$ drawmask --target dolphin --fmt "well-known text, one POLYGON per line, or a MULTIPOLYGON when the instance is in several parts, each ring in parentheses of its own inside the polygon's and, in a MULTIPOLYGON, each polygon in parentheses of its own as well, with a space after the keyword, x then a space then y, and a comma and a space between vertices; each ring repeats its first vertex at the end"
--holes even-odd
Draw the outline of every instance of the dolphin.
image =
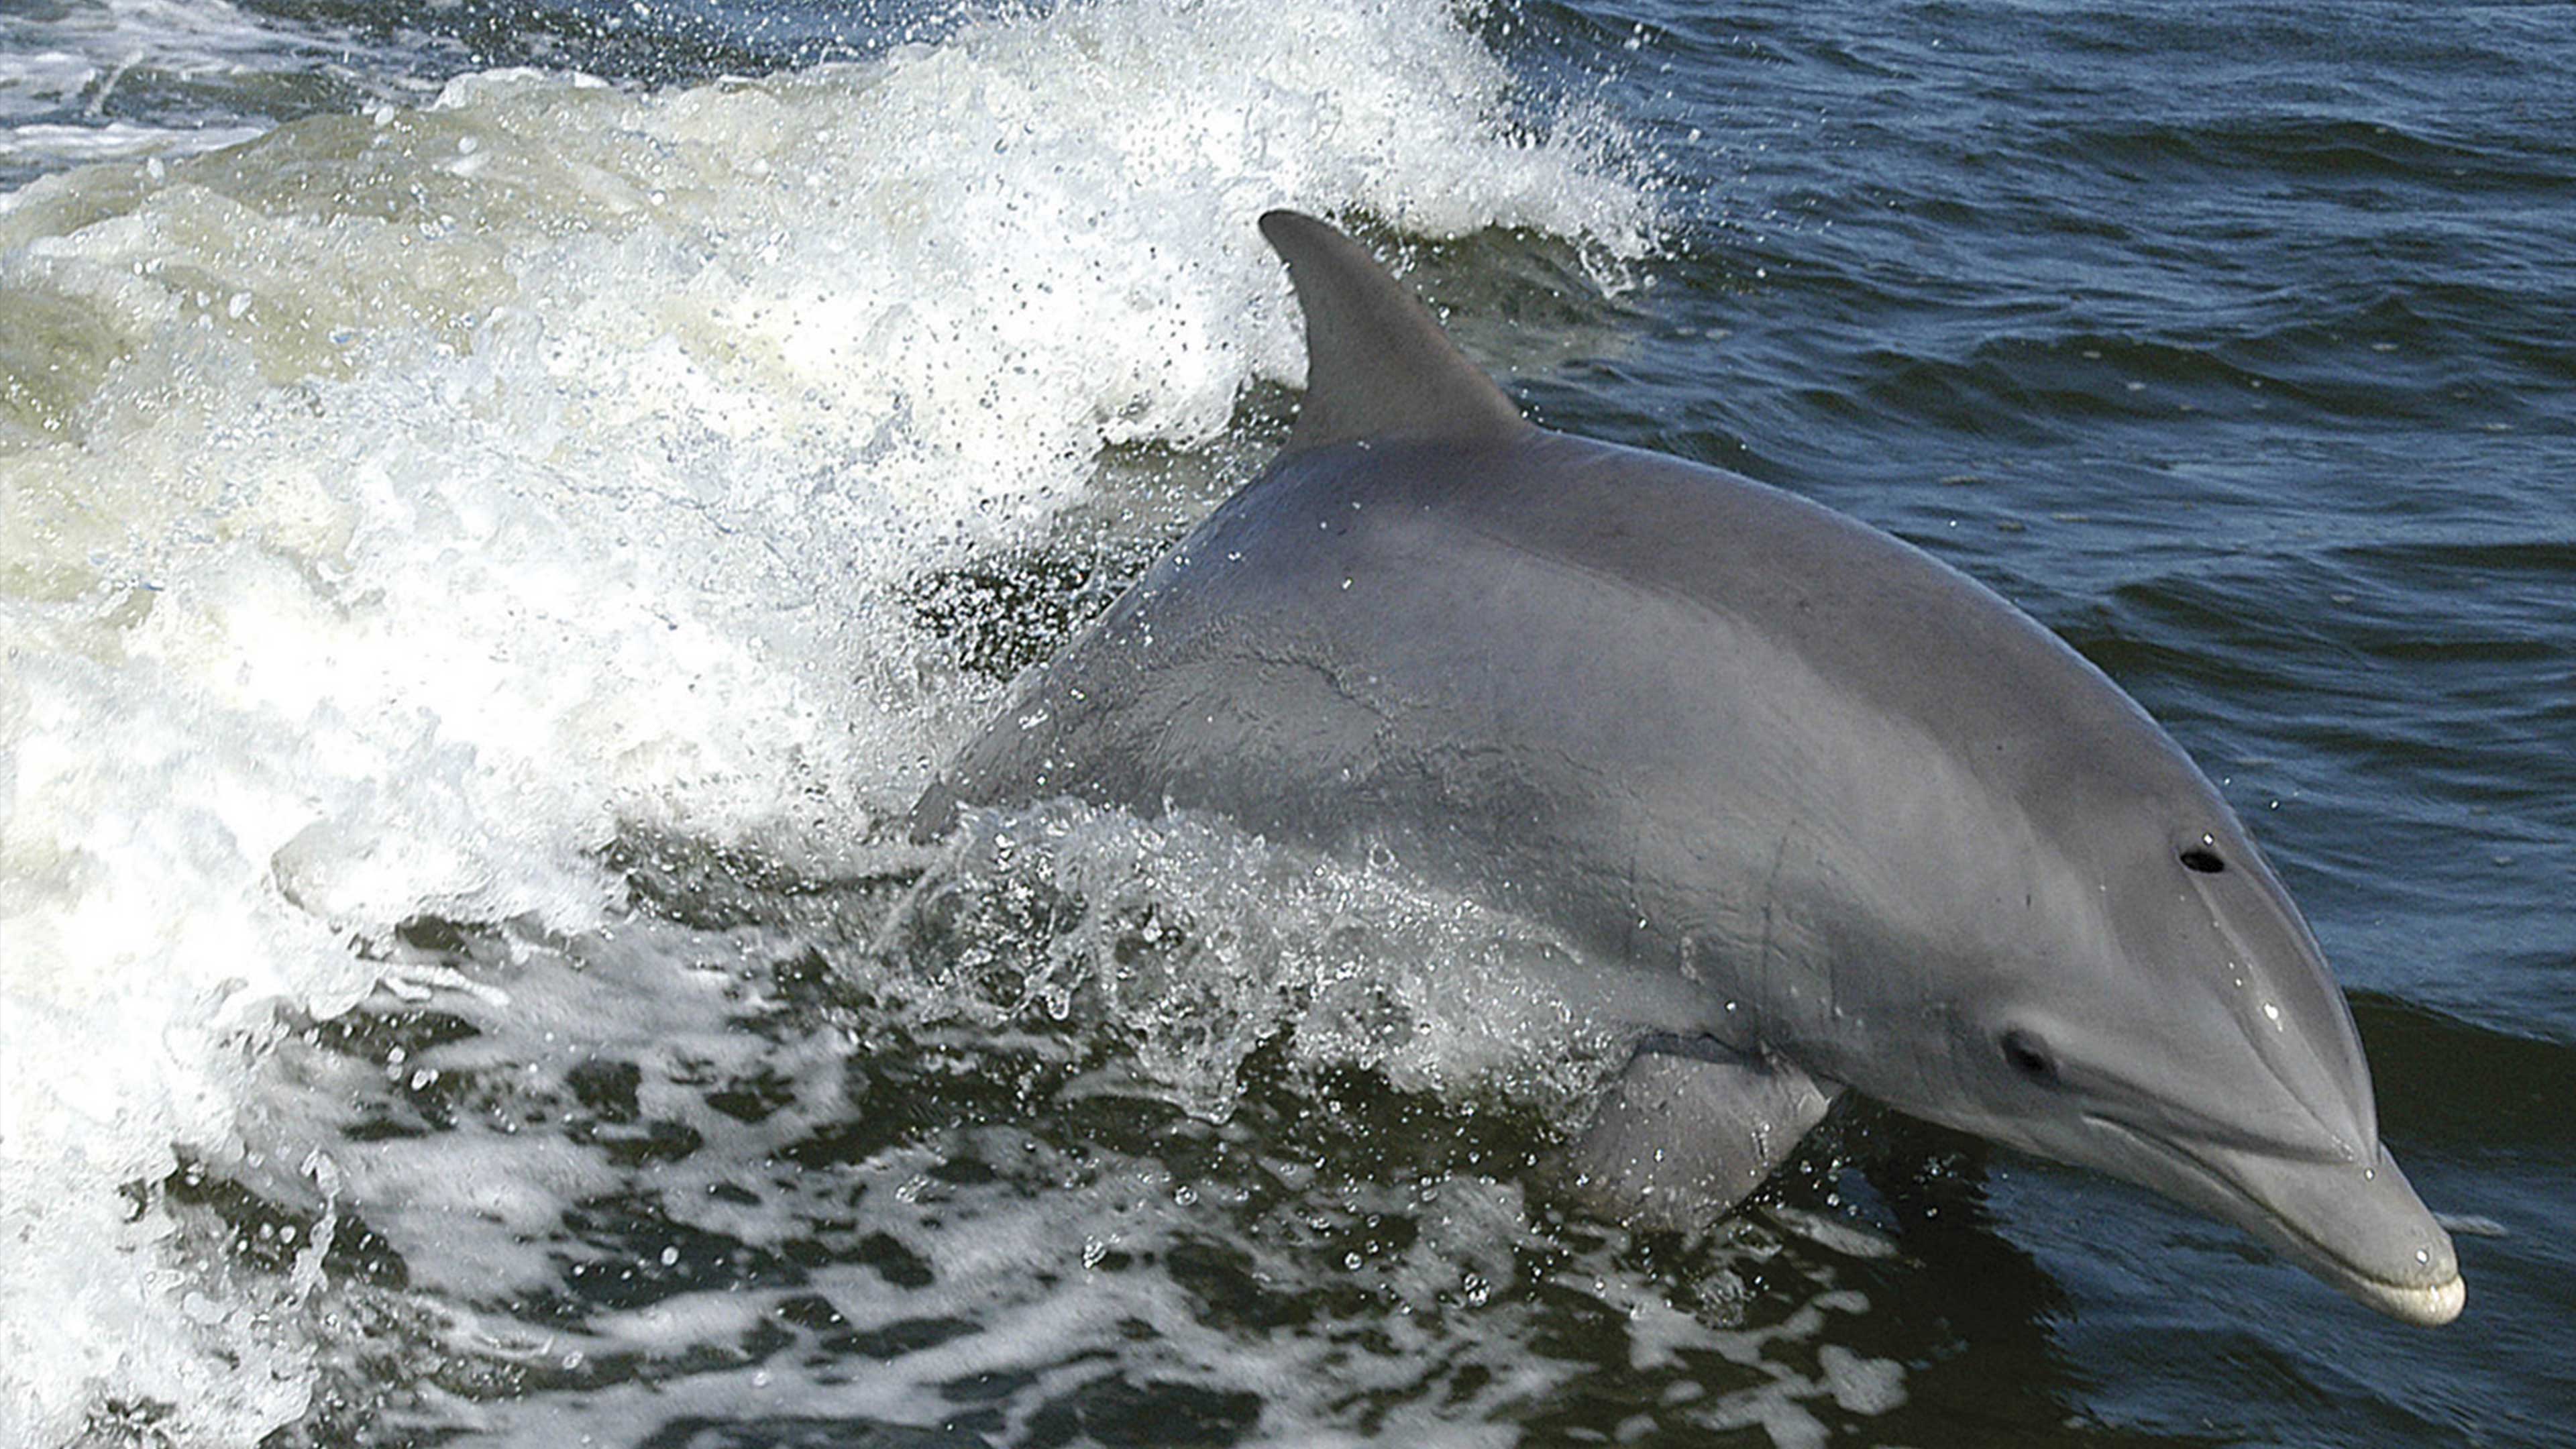
POLYGON ((2052 1160, 2105 1171, 2231 1222, 2360 1302, 2419 1325, 2453 1320, 2466 1296, 2452 1243, 2381 1143, 2364 1051, 2315 938, 2247 831, 2182 749, 2120 688, 2065 643, 1980 584, 1882 531, 1787 493, 1706 465, 1536 428, 1366 250, 1321 220, 1275 210, 1259 226, 1286 264, 1308 329, 1309 381, 1286 447, 1053 659, 1032 671, 915 807, 915 835, 941 834, 963 809, 1070 797, 1144 816, 1188 808, 1334 855, 1379 860, 1555 928, 1580 948, 1580 1007, 1635 1047, 1570 1156, 1574 1183, 1597 1210, 1647 1226, 1704 1226, 1756 1188, 1843 1091, 2052 1160))

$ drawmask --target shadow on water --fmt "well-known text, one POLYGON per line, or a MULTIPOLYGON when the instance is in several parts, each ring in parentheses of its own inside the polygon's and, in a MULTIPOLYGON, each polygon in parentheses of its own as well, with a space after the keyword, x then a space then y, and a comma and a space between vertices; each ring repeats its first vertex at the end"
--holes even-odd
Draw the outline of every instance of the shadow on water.
POLYGON ((2566 1171, 2576 1166, 2576 1077, 2576 1042, 2554 1041, 2475 1026, 2402 1001, 2358 994, 2352 1002, 2380 1098, 2383 1131, 2396 1140, 2441 1145, 2439 1150, 2464 1156, 2533 1156, 2566 1171))

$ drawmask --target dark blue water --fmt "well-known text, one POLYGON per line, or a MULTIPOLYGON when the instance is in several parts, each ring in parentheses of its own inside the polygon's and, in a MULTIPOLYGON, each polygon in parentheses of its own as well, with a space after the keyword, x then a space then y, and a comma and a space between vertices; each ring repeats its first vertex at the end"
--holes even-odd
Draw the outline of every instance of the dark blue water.
MULTIPOLYGON (((2576 20, 2568 5, 1522 4, 1470 16, 1533 127, 1581 113, 1617 140, 1600 168, 1653 200, 1652 246, 1640 257, 1534 225, 1424 238, 1360 195, 1335 206, 1389 248, 1540 422, 1735 468, 1890 529, 2000 590, 2102 665, 2189 748, 2262 840, 2352 994, 2392 1151, 2459 1234, 2467 1313, 2431 1332, 2373 1317, 2227 1230, 2136 1191, 1860 1106, 1839 1114, 1729 1243, 1634 1242, 1523 1187, 1578 1115, 1543 1065, 1456 1070, 1487 1018, 1443 1021, 1391 967, 1485 949, 1357 886, 1271 886, 1223 841, 1077 837, 1143 865, 1092 892, 894 859, 822 870, 738 840, 632 823, 590 858, 631 893, 632 925, 584 937, 429 899, 357 949, 504 984, 517 1004, 386 997, 258 1048, 280 1141, 325 1140, 350 1178, 317 1307, 292 1321, 312 1399, 266 1442, 647 1444, 1359 1442, 1952 1445, 2576 1445, 2576 20), (1281 960, 1349 930, 1380 999, 1327 1014, 1320 971, 1265 1017, 1211 978, 1267 930, 1281 960), (1452 1076, 1348 1043, 1377 1009, 1422 1012, 1452 1076), (506 1209, 427 1207, 443 1170, 511 1186, 506 1209), (1135 1011, 1107 974, 1046 991, 1076 956, 1159 982, 1135 1011)), ((590 72, 637 96, 945 45, 973 15, 920 6, 256 0, 213 17, 228 40, 115 66, 143 30, 106 28, 93 74, 32 66, 1 121, 66 130, 0 155, 0 185, 185 147, 190 129, 318 122, 424 99, 451 76, 507 65, 590 72), (157 136, 81 150, 123 121, 157 136)), ((924 622, 925 735, 941 739, 1265 453, 1288 399, 1261 384, 1218 439, 1103 437, 1099 497, 902 585, 924 622)), ((280 1280, 321 1211, 252 1169, 184 1149, 185 1172, 129 1194, 212 1242, 188 1261, 228 1283, 280 1280)), ((47 218, 4 240, 0 399, 29 430, 72 416, 47 379, 181 342, 90 346, 41 293, 47 218)), ((99 1442, 190 1442, 192 1419, 141 1373, 101 1387, 86 1420, 99 1442)), ((309 209, 279 153, 254 148, 191 179, 309 209)), ((1106 4, 1108 35, 1177 46, 1191 12, 1106 4)), ((0 21, 24 62, 89 12, 68 1, 0 21)), ((872 198, 841 219, 853 244, 944 220, 872 198)), ((711 224, 685 241, 718 263, 777 239, 711 224)), ((636 424, 638 460, 720 446, 636 424)), ((798 464, 822 501, 864 452, 798 464)), ((302 386, 291 352, 258 385, 302 386)))

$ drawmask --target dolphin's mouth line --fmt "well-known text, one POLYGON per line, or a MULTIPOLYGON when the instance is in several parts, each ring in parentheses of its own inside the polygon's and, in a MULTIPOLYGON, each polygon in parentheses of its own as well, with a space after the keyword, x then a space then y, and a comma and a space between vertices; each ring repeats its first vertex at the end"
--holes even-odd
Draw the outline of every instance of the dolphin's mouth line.
POLYGON ((2226 1196, 2255 1208, 2271 1228, 2358 1289, 2375 1304, 2411 1307, 2425 1313, 2450 1304, 2442 1319, 2457 1314, 2459 1278, 2456 1274, 2444 1284, 2428 1286, 2379 1276, 2338 1253, 2242 1184, 2237 1178, 2178 1141, 2113 1118, 2087 1112, 2085 1120, 2144 1146, 2219 1188, 2226 1196))

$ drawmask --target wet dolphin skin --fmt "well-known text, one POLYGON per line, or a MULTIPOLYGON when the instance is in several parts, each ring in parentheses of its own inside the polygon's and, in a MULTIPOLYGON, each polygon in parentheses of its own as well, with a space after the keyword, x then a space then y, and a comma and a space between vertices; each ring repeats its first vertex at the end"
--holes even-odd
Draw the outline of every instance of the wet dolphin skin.
POLYGON ((2345 1003, 2306 924, 2247 832, 2185 752, 2100 670, 1986 588, 1886 534, 1775 489, 1695 463, 1534 428, 1363 248, 1317 219, 1274 211, 1261 228, 1287 263, 1308 324, 1309 385, 1288 447, 1019 691, 922 802, 919 828, 942 829, 959 807, 1070 796, 1147 815, 1187 807, 1332 853, 1371 856, 1557 927, 1585 949, 1578 999, 1637 1048, 1571 1164, 1579 1188, 1599 1210, 1646 1224, 1699 1224, 1739 1203, 1845 1089, 2034 1154, 2111 1173, 2236 1224, 2352 1297, 2410 1323, 2447 1323, 2465 1301, 2452 1244, 2380 1142, 2369 1074, 2345 1003))

